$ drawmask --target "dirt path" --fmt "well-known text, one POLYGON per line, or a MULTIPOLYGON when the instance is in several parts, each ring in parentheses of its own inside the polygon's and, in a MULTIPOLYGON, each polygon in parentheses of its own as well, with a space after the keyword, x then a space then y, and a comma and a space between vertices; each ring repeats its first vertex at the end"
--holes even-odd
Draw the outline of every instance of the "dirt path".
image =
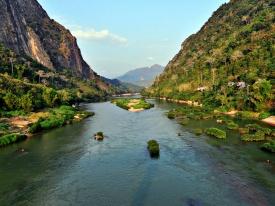
POLYGON ((267 118, 262 120, 264 122, 272 126, 275 126, 275 116, 271 116, 267 118))

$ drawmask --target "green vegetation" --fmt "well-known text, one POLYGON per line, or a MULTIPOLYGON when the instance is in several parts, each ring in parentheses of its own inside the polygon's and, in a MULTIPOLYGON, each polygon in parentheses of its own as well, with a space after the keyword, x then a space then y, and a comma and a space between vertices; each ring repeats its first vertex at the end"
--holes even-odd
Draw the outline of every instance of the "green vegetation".
POLYGON ((198 136, 202 135, 203 134, 203 130, 199 128, 195 128, 197 129, 194 129, 194 133, 198 136))
POLYGON ((151 140, 147 142, 147 148, 149 152, 151 157, 154 158, 155 158, 159 157, 160 151, 159 145, 157 141, 155 140, 151 140))
POLYGON ((245 134, 241 137, 242 141, 261 141, 265 140, 265 133, 262 131, 258 131, 253 134, 245 134))
POLYGON ((208 108, 206 107, 200 108, 202 107, 196 107, 184 105, 183 105, 179 108, 170 110, 167 115, 168 118, 171 119, 179 118, 180 119, 190 119, 194 120, 205 119, 211 119, 214 117, 213 113, 213 109, 209 107, 208 108))
POLYGON ((14 143, 25 140, 27 137, 26 135, 20 134, 7 134, 9 135, 5 135, 1 137, 0 138, 0 147, 3 147, 8 145, 14 143))
POLYGON ((231 130, 237 130, 239 127, 237 123, 236 125, 236 123, 232 121, 228 121, 227 124, 227 128, 231 130))
MULTIPOLYGON (((272 111, 272 99, 274 102, 274 92, 272 92, 272 85, 274 84, 275 46, 274 35, 275 31, 274 22, 275 14, 274 12, 275 6, 272 0, 261 1, 243 0, 232 1, 220 7, 198 33, 190 36, 182 45, 182 49, 168 65, 165 70, 156 80, 152 86, 143 93, 148 96, 159 97, 166 97, 171 99, 188 100, 216 108, 226 111, 232 110, 261 112, 268 112, 274 116, 274 108, 272 111)), ((242 113, 238 115, 243 118, 255 118, 247 113, 242 113)), ((267 116, 265 113, 261 118, 267 116)))
POLYGON ((226 132, 217 128, 210 128, 206 129, 206 134, 212 136, 213 136, 219 139, 225 139, 226 137, 226 132))
POLYGON ((144 99, 131 99, 126 98, 122 99, 116 99, 112 100, 112 103, 116 104, 119 107, 126 110, 146 110, 151 108, 155 106, 154 105, 145 101, 144 99))
POLYGON ((93 113, 85 111, 79 111, 69 106, 63 106, 49 110, 49 114, 45 117, 40 118, 34 123, 30 126, 29 131, 31 133, 35 133, 39 132, 43 130, 47 130, 63 126, 63 125, 70 124, 73 120, 76 121, 86 118, 93 115, 93 113))
POLYGON ((246 128, 246 130, 241 137, 242 141, 262 141, 266 140, 266 138, 272 134, 272 130, 271 129, 262 127, 257 124, 249 124, 245 126, 246 128))
POLYGON ((270 153, 275 153, 275 140, 271 140, 273 141, 270 141, 266 143, 265 142, 262 146, 261 144, 261 149, 265 151, 272 152, 270 153))

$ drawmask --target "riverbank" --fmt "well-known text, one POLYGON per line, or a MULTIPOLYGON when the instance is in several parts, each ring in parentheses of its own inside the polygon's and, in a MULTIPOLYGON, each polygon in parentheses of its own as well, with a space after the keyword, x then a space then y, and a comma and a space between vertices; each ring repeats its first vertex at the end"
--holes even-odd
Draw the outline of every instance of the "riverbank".
POLYGON ((94 113, 85 111, 69 106, 61 106, 56 108, 46 109, 36 112, 26 113, 17 111, 7 112, 2 115, 5 117, 0 118, 0 148, 16 142, 25 140, 27 137, 31 137, 33 134, 70 124, 80 121, 86 118, 94 115, 94 113), (24 136, 25 138, 20 138, 24 136))
POLYGON ((164 114, 179 105, 149 100, 156 105, 154 109, 136 114, 123 110, 108 102, 85 104, 81 107, 88 111, 96 111, 96 115, 91 119, 36 135, 26 141, 0 149, 0 195, 1 205, 31 205, 42 206, 46 202, 50 205, 105 205, 110 202, 113 206, 128 205, 224 205, 237 206, 262 205, 274 205, 275 179, 275 155, 261 151, 258 142, 246 143, 240 141, 238 131, 225 129, 227 133, 226 139, 218 139, 204 135, 198 136, 192 133, 193 129, 199 127, 203 129, 217 126, 215 120, 190 120, 187 126, 183 126, 174 121, 169 120, 164 114), (154 139, 159 143, 160 155, 158 159, 152 160, 147 149, 147 143, 150 139, 154 139), (107 138, 102 142, 95 141, 91 136, 99 131, 103 131, 107 138), (17 150, 24 148, 24 153, 17 150))
MULTIPOLYGON (((214 114, 221 114, 230 116, 236 118, 251 120, 258 120, 271 126, 275 127, 275 116, 268 116, 268 114, 267 112, 259 113, 260 112, 244 111, 232 110, 224 112, 217 109, 212 109, 214 114)), ((181 100, 168 98, 164 97, 159 97, 161 98, 155 98, 160 100, 184 105, 191 107, 198 107, 203 108, 204 106, 203 104, 189 100, 181 100)))
POLYGON ((258 142, 263 144, 259 148, 269 152, 274 153, 275 150, 274 145, 275 133, 275 129, 266 124, 267 125, 262 124, 263 121, 259 121, 259 115, 255 115, 255 113, 251 113, 243 112, 239 111, 230 113, 220 112, 216 110, 214 111, 211 109, 202 107, 197 107, 185 105, 171 110, 166 114, 169 119, 174 119, 180 124, 187 127, 190 121, 206 121, 210 120, 215 122, 215 125, 212 125, 212 128, 201 128, 199 127, 192 129, 195 134, 199 131, 204 134, 216 137, 219 139, 226 139, 227 133, 235 132, 239 134, 239 140, 243 142, 258 142), (211 130, 211 133, 208 131, 211 130))

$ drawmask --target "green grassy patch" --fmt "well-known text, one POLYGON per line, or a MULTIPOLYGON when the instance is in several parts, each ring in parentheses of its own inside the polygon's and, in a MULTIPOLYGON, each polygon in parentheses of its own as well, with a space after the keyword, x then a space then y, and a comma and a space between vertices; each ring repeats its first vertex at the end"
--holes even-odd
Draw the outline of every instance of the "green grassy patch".
POLYGON ((212 136, 213 136, 219 139, 226 139, 226 132, 220 129, 216 128, 210 128, 206 129, 206 134, 212 136))

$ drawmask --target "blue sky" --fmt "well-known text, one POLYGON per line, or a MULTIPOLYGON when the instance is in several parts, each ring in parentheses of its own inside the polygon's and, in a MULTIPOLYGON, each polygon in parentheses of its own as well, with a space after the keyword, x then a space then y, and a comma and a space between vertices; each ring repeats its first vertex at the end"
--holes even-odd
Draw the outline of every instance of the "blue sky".
POLYGON ((158 64, 166 65, 179 50, 182 42, 190 35, 197 32, 219 6, 228 1, 226 0, 148 0, 76 0, 38 0, 51 17, 56 20, 70 30, 76 36, 84 58, 98 74, 111 78, 116 77, 128 71, 136 68, 158 64))

